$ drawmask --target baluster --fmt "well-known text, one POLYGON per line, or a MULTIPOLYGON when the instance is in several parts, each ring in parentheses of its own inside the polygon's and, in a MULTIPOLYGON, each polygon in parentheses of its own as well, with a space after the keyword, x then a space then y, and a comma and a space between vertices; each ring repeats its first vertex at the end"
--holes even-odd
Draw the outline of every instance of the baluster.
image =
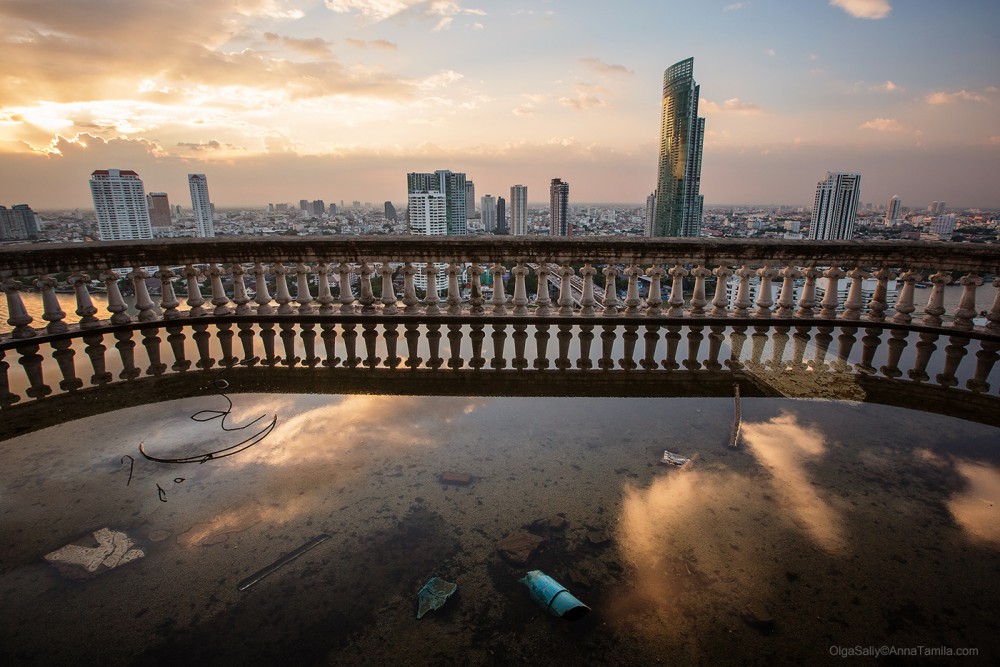
MULTIPOLYGON (((471 315, 483 315, 485 311, 484 306, 485 300, 483 296, 481 280, 481 276, 485 271, 479 263, 475 262, 470 265, 467 271, 470 278, 470 307, 469 311, 471 315)), ((521 293, 522 306, 526 306, 527 302, 524 292, 523 275, 521 276, 521 293)), ((524 268, 522 263, 517 265, 527 274, 527 269, 524 268)), ((515 314, 518 314, 517 309, 517 297, 515 296, 515 314)), ((516 280, 515 282, 515 295, 517 294, 516 280)), ((515 267, 514 272, 516 276, 517 267, 515 267)), ((519 314, 524 314, 525 311, 519 314)))
POLYGON ((79 325, 80 329, 86 329, 96 327, 100 325, 99 319, 93 316, 97 313, 97 309, 93 304, 88 288, 90 283, 90 276, 80 272, 75 272, 69 276, 67 280, 68 284, 72 286, 75 292, 77 306, 76 313, 80 318, 79 325))
MULTIPOLYGON (((58 383, 61 390, 70 392, 75 391, 83 386, 83 381, 76 376, 76 372, 74 360, 75 352, 72 348, 72 340, 67 339, 52 342, 53 351, 52 355, 58 365, 63 379, 58 383)), ((0 388, 0 394, 2 394, 2 388, 0 388)))
POLYGON ((941 315, 945 314, 945 308, 943 307, 944 287, 951 282, 951 274, 940 271, 928 277, 933 286, 928 301, 927 305, 924 310, 925 315, 922 320, 923 324, 930 326, 941 326, 942 322, 941 315))
POLYGON ((90 381, 92 385, 104 385, 111 381, 112 377, 111 373, 106 370, 106 365, 105 356, 106 348, 103 344, 103 335, 98 333, 88 334, 83 336, 83 340, 86 345, 85 352, 90 360, 94 372, 90 381))
POLYGON ((254 344, 257 337, 253 329, 253 324, 249 322, 238 322, 239 331, 238 335, 240 339, 244 355, 243 359, 239 362, 241 366, 253 368, 261 360, 255 353, 254 344))
POLYGON ((756 302, 757 307, 752 316, 759 319, 766 319, 771 317, 772 313, 772 308, 774 304, 772 283, 774 278, 779 275, 778 271, 769 265, 764 266, 755 273, 760 279, 756 302))
POLYGON ((355 308, 353 304, 355 300, 350 278, 354 268, 347 262, 343 261, 338 264, 338 289, 341 314, 355 314, 355 308))
POLYGON ((556 368, 560 370, 566 370, 572 368, 572 363, 568 356, 570 343, 572 339, 572 324, 559 324, 557 336, 558 348, 558 357, 555 363, 556 368))
POLYGON ((228 369, 238 364, 239 360, 233 355, 233 343, 234 333, 232 330, 232 324, 228 323, 221 323, 217 325, 217 336, 222 354, 220 361, 220 365, 228 369))
POLYGON ((793 345, 793 356, 789 363, 789 368, 798 371, 808 368, 804 361, 805 352, 811 337, 809 333, 809 327, 801 326, 795 327, 796 332, 792 335, 793 345))
POLYGON ((29 382, 29 388, 24 392, 28 397, 36 399, 44 398, 52 393, 52 389, 44 383, 43 372, 43 357, 38 354, 39 348, 38 344, 28 344, 15 348, 20 356, 18 361, 22 366, 29 382))
POLYGON ((706 313, 706 307, 709 303, 706 296, 706 289, 705 285, 706 279, 712 275, 711 271, 702 265, 699 265, 689 273, 695 280, 691 303, 690 315, 694 317, 703 317, 706 313))
POLYGON ((639 325, 629 324, 624 325, 623 342, 623 356, 619 361, 620 367, 625 370, 633 370, 639 366, 634 359, 634 353, 638 337, 637 330, 639 325))
POLYGON ((585 324, 580 327, 579 342, 580 340, 580 356, 576 363, 578 369, 588 370, 593 368, 593 362, 590 356, 591 352, 592 343, 594 339, 593 325, 585 324))
POLYGON ((625 308, 623 314, 627 316, 635 316, 639 314, 639 306, 641 302, 638 291, 638 278, 645 273, 638 265, 632 264, 624 271, 627 278, 626 298, 624 302, 625 308))
POLYGON ((280 330, 279 337, 281 338, 284 354, 281 360, 282 364, 290 368, 295 366, 302 360, 296 353, 296 333, 294 327, 294 323, 288 322, 281 322, 279 325, 280 330))
POLYGON ((1000 276, 994 280, 993 285, 995 289, 995 297, 990 311, 987 315, 987 321, 986 330, 992 332, 997 332, 1000 328, 1000 276))
POLYGON ((365 343, 366 353, 366 357, 363 363, 367 368, 372 369, 376 368, 380 364, 381 360, 377 355, 377 345, 378 333, 376 329, 376 323, 372 321, 367 321, 362 324, 362 336, 365 343))
POLYGON ((41 292, 43 307, 43 319, 49 322, 45 329, 50 334, 62 333, 68 330, 68 326, 62 321, 67 314, 61 309, 55 290, 57 281, 49 275, 45 274, 34 280, 34 284, 41 292))
POLYGON ((143 336, 142 342, 149 360, 149 366, 146 371, 146 374, 152 376, 160 376, 166 371, 167 367, 161 360, 161 340, 159 336, 159 329, 151 327, 139 330, 143 336))
POLYGON ((828 371, 830 367, 826 364, 825 360, 829 347, 833 340, 832 333, 833 328, 829 326, 820 326, 815 338, 816 342, 814 359, 807 365, 815 371, 828 371))
POLYGON ((462 304, 459 281, 459 275, 461 272, 461 268, 456 262, 451 262, 446 266, 447 284, 447 295, 445 301, 448 305, 447 312, 450 315, 457 315, 462 313, 462 304))
POLYGON ((786 370, 786 365, 784 359, 784 355, 789 339, 788 333, 791 327, 786 326, 775 326, 773 330, 772 339, 771 359, 764 363, 764 367, 770 370, 780 372, 786 370))
POLYGON ((450 351, 450 357, 447 363, 449 368, 457 370, 464 366, 464 359, 462 358, 461 347, 463 337, 462 324, 454 324, 450 323, 448 325, 448 336, 450 351))
POLYGON ((646 370, 654 370, 660 366, 656 360, 656 352, 660 337, 659 333, 660 327, 658 324, 646 324, 643 337, 644 341, 644 352, 643 359, 639 362, 641 367, 646 370))
POLYGON ((110 320, 111 324, 116 325, 127 324, 132 321, 127 312, 127 306, 120 291, 118 283, 121 277, 114 271, 106 271, 100 274, 100 278, 104 280, 107 290, 107 295, 108 303, 107 310, 112 313, 110 320))
POLYGON ((845 274, 851 281, 848 294, 844 304, 845 311, 843 315, 843 319, 851 321, 856 321, 860 320, 861 314, 861 310, 863 306, 862 293, 863 280, 872 275, 860 268, 856 268, 845 274))
POLYGON ((180 304, 180 302, 176 295, 173 280, 177 276, 173 271, 168 268, 159 270, 154 273, 154 277, 158 278, 161 282, 161 306, 163 309, 163 319, 168 321, 182 317, 177 308, 180 304))
POLYGON ((650 279, 650 284, 646 302, 646 315, 650 317, 658 317, 662 316, 662 307, 663 301, 661 292, 662 290, 662 280, 666 273, 665 269, 660 265, 656 264, 649 267, 645 273, 650 279))
POLYGON ((215 361, 212 357, 210 351, 210 341, 211 337, 207 330, 208 324, 193 324, 194 333, 193 336, 199 354, 199 358, 196 367, 203 370, 208 370, 215 366, 215 361))
POLYGON ((310 291, 309 282, 309 272, 312 268, 307 266, 303 261, 296 264, 296 296, 295 300, 298 305, 298 314, 311 314, 315 311, 312 305, 313 297, 310 291))
POLYGON ((428 367, 436 370, 444 363, 444 359, 440 357, 439 351, 440 349, 440 342, 442 335, 440 331, 440 324, 426 324, 427 331, 426 338, 428 343, 429 355, 427 363, 428 367))
POLYGON ((802 272, 793 266, 787 266, 780 271, 782 279, 782 285, 777 304, 778 308, 774 312, 775 317, 780 318, 791 318, 794 314, 794 293, 795 281, 802 277, 802 272))
POLYGON ((262 365, 269 367, 273 367, 279 363, 281 359, 275 352, 275 342, 276 334, 273 323, 267 322, 260 324, 260 337, 263 345, 264 357, 261 361, 262 365))
POLYGON ((399 312, 397 302, 395 287, 393 283, 393 277, 395 270, 389 262, 383 262, 379 270, 382 278, 381 285, 381 291, 382 315, 394 315, 399 312))
POLYGON ((881 322, 885 320, 885 312, 888 307, 888 280, 895 280, 895 275, 889 270, 885 268, 881 268, 872 275, 876 280, 876 288, 869 306, 868 320, 875 322, 881 322))
POLYGON ((10 392, 10 386, 8 372, 10 365, 4 359, 6 350, 0 349, 0 408, 8 407, 20 401, 21 397, 10 392))
POLYGON ((183 273, 186 278, 188 295, 187 302, 189 308, 188 317, 200 317, 208 314, 203 306, 206 302, 201 292, 198 279, 201 275, 201 271, 190 264, 186 265, 183 273))
POLYGON ((800 318, 813 318, 816 304, 816 279, 821 275, 821 271, 814 267, 809 267, 801 272, 805 280, 800 296, 799 303, 799 307, 795 315, 800 318))
POLYGON ((745 318, 749 317, 749 309, 752 303, 749 293, 749 280, 757 273, 753 269, 745 265, 735 272, 739 280, 736 298, 734 304, 734 316, 741 318, 745 318))
POLYGON ((529 302, 526 289, 526 280, 529 270, 522 262, 518 262, 515 267, 511 271, 515 281, 514 292, 512 303, 514 307, 513 312, 514 315, 527 315, 528 311, 527 307, 529 302))
POLYGON ((414 369, 419 368, 423 361, 418 353, 419 335, 419 324, 408 322, 404 324, 405 330, 405 337, 407 344, 407 358, 405 365, 409 368, 414 369))
POLYGON ((912 318, 911 315, 915 310, 914 299, 914 293, 915 283, 922 279, 922 275, 912 271, 906 271, 899 276, 899 280, 903 282, 903 286, 895 306, 895 313, 891 322, 902 324, 909 324, 912 318))
POLYGON ((495 323, 492 327, 491 339, 492 337, 494 355, 490 363, 490 367, 497 370, 505 368, 507 363, 504 353, 504 348, 507 335, 505 325, 495 323))
POLYGON ((727 317, 729 310, 729 297, 727 288, 728 286, 729 278, 733 275, 733 271, 729 267, 721 266, 714 269, 712 273, 717 277, 714 297, 712 302, 713 308, 710 314, 713 317, 727 317))
POLYGON ((318 294, 316 300, 320 305, 319 313, 325 315, 333 313, 336 300, 332 295, 329 279, 330 268, 328 263, 324 262, 320 262, 317 266, 318 280, 318 294))
MULTIPOLYGON (((323 366, 330 368, 337 366, 341 360, 336 354, 336 332, 335 325, 327 322, 320 323, 321 331, 320 336, 324 344, 325 358, 322 363, 323 366)), ((324 304, 324 307, 329 305, 332 308, 331 304, 324 304)))
POLYGON ((526 331, 527 325, 523 324, 513 324, 514 331, 512 335, 514 346, 515 355, 510 366, 517 370, 522 370, 527 368, 528 364, 525 354, 525 346, 528 335, 526 331))
POLYGON ((583 282, 582 293, 580 303, 581 306, 580 315, 585 316, 593 316, 596 312, 596 301, 594 291, 594 276, 598 273, 589 261, 580 269, 579 274, 582 278, 583 282))
MULTIPOLYGON (((166 327, 168 334, 167 341, 170 346, 174 362, 171 366, 171 369, 176 372, 180 372, 188 370, 192 363, 186 359, 185 348, 186 337, 183 332, 183 328, 179 325, 171 325, 166 327)), ((103 344, 101 347, 103 353, 103 344)))
POLYGON ((535 314, 539 316, 546 316, 550 314, 551 303, 551 299, 549 295, 549 286, 548 279, 549 267, 546 262, 541 262, 535 270, 537 275, 536 308, 535 314))
POLYGON ((762 359, 764 349, 768 340, 768 327, 765 325, 755 325, 754 332, 751 336, 751 358, 748 362, 748 365, 755 370, 760 370, 763 366, 762 359))
POLYGON ((917 353, 913 369, 909 370, 907 374, 909 378, 915 382, 924 382, 930 379, 926 371, 927 366, 931 357, 936 349, 937 334, 929 333, 920 333, 919 340, 915 345, 917 353))
POLYGON ((492 313, 495 315, 507 315, 506 298, 503 281, 504 267, 499 263, 494 263, 490 269, 493 279, 493 295, 491 301, 493 308, 492 313))
POLYGON ((704 337, 703 333, 704 327, 699 325, 693 325, 688 332, 688 357, 683 362, 683 366, 690 371, 695 371, 701 369, 701 363, 698 358, 700 351, 700 347, 704 337))
POLYGON ((943 387, 955 387, 959 384, 956 374, 959 365, 962 359, 967 353, 967 347, 969 343, 969 339, 964 337, 952 336, 949 339, 949 344, 945 348, 945 362, 942 372, 936 375, 936 382, 943 387))
POLYGON ((836 360, 831 364, 833 369, 839 373, 847 373, 851 371, 851 366, 848 362, 852 349, 856 342, 857 327, 843 327, 838 337, 838 348, 836 360))
POLYGON ((855 368, 861 373, 870 375, 876 372, 872 362, 875 354, 881 342, 881 329, 872 327, 865 329, 866 334, 862 339, 862 353, 860 362, 855 364, 855 368))
POLYGON ((405 262, 402 271, 404 279, 404 292, 403 301, 405 314, 415 314, 419 312, 419 308, 420 302, 416 294, 415 277, 418 270, 411 262, 405 262))
POLYGON ((889 378, 897 378, 902 376, 902 372, 898 366, 902 354, 907 344, 907 332, 900 330, 891 330, 888 342, 888 353, 886 363, 879 369, 882 374, 889 378))
POLYGON ((428 263, 424 268, 424 272, 426 279, 426 287, 424 303, 425 303, 425 313, 428 315, 436 315, 440 313, 439 303, 440 303, 437 281, 438 268, 432 263, 428 263))
MULTIPOLYGON (((360 293, 358 301, 361 306, 361 313, 367 315, 375 314, 376 310, 375 301, 371 281, 373 270, 371 266, 364 260, 360 266, 360 278, 359 287, 360 293)), ((435 297, 437 294, 437 286, 435 281, 435 297)))
POLYGON ((300 326, 301 331, 300 336, 302 340, 304 353, 304 364, 310 368, 314 368, 320 361, 315 351, 315 340, 317 335, 315 331, 315 324, 311 323, 301 323, 300 326))
POLYGON ((280 262, 271 266, 271 271, 275 278, 275 292, 274 301, 278 303, 277 314, 282 315, 287 315, 294 314, 294 310, 286 276, 288 269, 283 263, 280 262))
POLYGON ((483 342, 485 338, 484 325, 480 323, 473 323, 471 326, 470 338, 472 349, 472 354, 469 365, 475 370, 481 370, 486 364, 486 360, 483 356, 483 342))
POLYGON ((361 358, 357 356, 356 351, 357 340, 358 334, 356 330, 356 325, 352 323, 347 323, 342 326, 342 337, 345 347, 345 357, 343 362, 343 366, 349 368, 356 368, 361 362, 361 358))
POLYGON ((236 304, 235 314, 241 316, 249 315, 251 312, 249 304, 251 301, 248 295, 245 280, 246 269, 239 263, 232 265, 229 272, 233 280, 233 297, 232 301, 236 304))
POLYGON ((132 380, 138 377, 142 373, 135 364, 134 352, 136 345, 133 339, 133 332, 130 330, 116 331, 113 334, 117 342, 115 346, 119 353, 123 368, 118 377, 123 380, 132 380))
POLYGON ((535 326, 536 356, 533 365, 535 369, 543 370, 549 367, 550 363, 547 357, 547 346, 550 338, 549 329, 549 325, 543 324, 535 326))
POLYGON ((973 319, 977 314, 975 303, 976 290, 984 282, 982 278, 974 274, 969 274, 962 277, 960 281, 963 287, 962 295, 957 309, 955 313, 955 320, 952 325, 953 328, 961 330, 972 330, 974 327, 973 319))
POLYGON ((684 315, 683 280, 689 273, 682 265, 677 264, 668 271, 672 278, 671 294, 668 301, 669 307, 667 314, 668 317, 680 317, 684 315))
POLYGON ((824 296, 821 302, 821 309, 819 317, 825 319, 836 319, 839 303, 839 282, 846 274, 840 267, 831 267, 822 274, 827 280, 824 296))
POLYGON ((213 262, 209 266, 207 273, 210 280, 210 285, 212 297, 210 301, 214 307, 213 315, 219 317, 230 315, 233 313, 233 309, 228 305, 230 301, 226 293, 222 282, 223 270, 221 266, 213 262))
POLYGON ((617 271, 614 265, 609 264, 601 271, 605 277, 605 290, 603 302, 604 308, 602 314, 606 316, 616 316, 618 313, 618 302, 616 281, 617 271))
POLYGON ((613 358, 612 358, 614 343, 616 339, 616 329, 614 325, 603 325, 601 334, 602 348, 602 355, 598 362, 598 367, 602 370, 612 370, 615 366, 613 358))
POLYGON ((708 335, 709 341, 709 352, 708 357, 704 364, 706 369, 712 371, 718 371, 722 369, 722 365, 719 360, 722 345, 724 341, 724 334, 725 326, 711 325, 710 328, 711 333, 708 335))
POLYGON ((676 360, 677 349, 681 338, 680 331, 680 326, 671 324, 667 326, 666 343, 666 356, 662 363, 664 368, 671 371, 679 369, 680 365, 676 360))
POLYGON ((973 378, 969 379, 966 386, 971 391, 978 393, 987 393, 990 389, 990 385, 987 380, 995 364, 1000 358, 1000 342, 984 340, 980 342, 980 349, 976 354, 977 361, 974 376, 973 378))
POLYGON ((9 317, 8 322, 13 328, 11 335, 13 339, 22 339, 37 336, 37 331, 29 326, 33 319, 27 312, 20 295, 21 283, 9 278, 2 282, 2 288, 6 296, 9 317))
POLYGON ((559 269, 558 273, 560 277, 560 287, 558 301, 558 315, 563 316, 572 316, 574 313, 571 281, 575 273, 574 269, 565 263, 559 269))

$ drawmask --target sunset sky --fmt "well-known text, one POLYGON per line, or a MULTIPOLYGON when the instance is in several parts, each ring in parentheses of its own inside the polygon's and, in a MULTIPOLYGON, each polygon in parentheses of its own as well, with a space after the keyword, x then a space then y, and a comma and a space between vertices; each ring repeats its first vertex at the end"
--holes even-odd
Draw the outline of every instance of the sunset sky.
POLYGON ((134 169, 150 191, 167 191, 172 203, 190 207, 185 174, 206 173, 216 206, 259 205, 305 199, 405 202, 407 171, 464 170, 481 194, 507 195, 515 182, 528 185, 530 201, 547 200, 548 181, 556 176, 570 183, 570 202, 642 202, 655 185, 662 74, 670 64, 693 55, 707 125, 701 186, 707 205, 734 203, 810 204, 817 182, 830 170, 862 172, 862 200, 883 203, 895 193, 912 208, 942 199, 955 206, 1000 207, 1000 3, 996 0, 617 0, 0 0, 0 205, 27 203, 37 210, 92 206, 87 183, 93 169, 134 169))

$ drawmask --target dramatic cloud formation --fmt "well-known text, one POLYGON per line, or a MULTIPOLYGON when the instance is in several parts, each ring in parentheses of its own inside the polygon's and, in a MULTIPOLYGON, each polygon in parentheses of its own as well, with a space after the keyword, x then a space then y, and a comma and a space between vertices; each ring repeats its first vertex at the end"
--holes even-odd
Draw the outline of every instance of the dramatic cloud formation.
POLYGON ((872 19, 879 19, 886 18, 891 13, 891 6, 888 0, 830 0, 830 5, 838 7, 842 9, 855 18, 872 19))

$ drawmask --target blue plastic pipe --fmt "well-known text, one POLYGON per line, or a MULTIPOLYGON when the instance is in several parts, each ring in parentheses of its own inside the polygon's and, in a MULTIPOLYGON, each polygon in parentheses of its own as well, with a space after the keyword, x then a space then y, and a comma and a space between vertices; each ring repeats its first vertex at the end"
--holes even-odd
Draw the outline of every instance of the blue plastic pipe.
POLYGON ((569 620, 578 620, 592 610, 576 598, 564 587, 548 575, 538 570, 534 570, 529 572, 519 581, 527 586, 533 599, 543 608, 553 615, 569 620))

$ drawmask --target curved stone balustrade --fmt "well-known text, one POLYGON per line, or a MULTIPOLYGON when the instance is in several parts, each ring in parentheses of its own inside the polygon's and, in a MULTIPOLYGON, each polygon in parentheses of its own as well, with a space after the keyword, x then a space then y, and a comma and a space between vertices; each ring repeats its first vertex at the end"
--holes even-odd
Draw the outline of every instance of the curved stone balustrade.
POLYGON ((17 246, 0 250, 0 276, 7 301, 12 340, 188 318, 211 321, 278 316, 337 320, 356 315, 380 319, 401 313, 426 318, 440 315, 491 320, 512 315, 601 321, 613 317, 743 321, 814 321, 888 322, 918 330, 956 330, 1000 337, 1000 281, 986 281, 983 277, 1000 272, 1000 255, 993 246, 926 243, 762 241, 758 240, 593 238, 582 239, 405 237, 377 237, 208 239, 17 246), (80 324, 68 325, 54 295, 58 274, 69 274, 64 283, 75 291, 80 324), (44 326, 28 314, 19 295, 29 278, 44 296, 44 326), (558 297, 553 300, 546 289, 530 300, 524 285, 531 270, 544 286, 552 276, 552 264, 558 265, 558 297), (101 279, 111 318, 105 323, 94 318, 91 278, 101 279), (943 304, 944 288, 956 278, 963 288, 961 304, 949 314, 943 304), (598 275, 604 281, 623 280, 625 297, 607 289, 599 303, 593 294, 598 275), (130 285, 138 315, 129 315, 121 285, 130 285), (422 301, 417 295, 416 277, 423 270, 430 288, 422 301), (151 274, 160 282, 160 304, 150 297, 147 281, 151 274), (440 295, 435 277, 438 267, 446 267, 448 285, 440 295), (492 276, 492 299, 484 298, 483 274, 492 276), (709 303, 706 291, 707 280, 715 280, 714 299, 709 303), (176 297, 178 280, 186 290, 184 304, 176 297), (917 285, 931 284, 923 304, 917 285), (866 278, 875 285, 868 295, 861 288, 866 278), (664 300, 658 287, 670 285, 670 297, 664 300), (639 281, 649 280, 645 296, 640 296, 639 281), (254 298, 248 297, 248 279, 253 281, 254 298), (987 312, 980 325, 973 321, 981 311, 987 312), (509 273, 512 286, 504 287, 502 277, 509 273), (379 298, 373 291, 373 279, 381 288, 379 298), (890 298, 889 281, 899 285, 890 298), (397 294, 394 276, 403 283, 397 294))

